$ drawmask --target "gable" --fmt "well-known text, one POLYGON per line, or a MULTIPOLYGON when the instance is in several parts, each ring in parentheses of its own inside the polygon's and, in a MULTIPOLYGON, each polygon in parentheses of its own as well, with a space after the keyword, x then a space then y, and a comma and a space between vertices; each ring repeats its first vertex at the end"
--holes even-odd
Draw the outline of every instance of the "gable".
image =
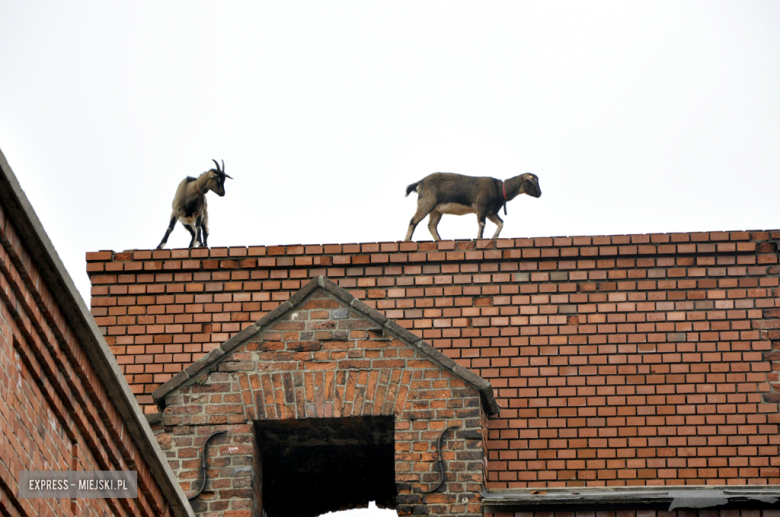
MULTIPOLYGON (((410 386, 433 390, 437 388, 435 379, 449 376, 460 382, 453 385, 478 391, 488 414, 498 411, 490 384, 454 362, 417 337, 361 302, 326 278, 317 277, 273 311, 178 374, 153 393, 154 399, 164 405, 165 398, 197 382, 204 382, 210 372, 240 372, 245 382, 252 385, 254 401, 244 401, 246 406, 269 414, 245 415, 249 418, 304 418, 308 416, 348 416, 357 413, 356 405, 369 414, 392 414, 402 409, 410 386)), ((444 391, 439 395, 443 398, 455 396, 444 391)))
POLYGON ((185 490, 197 493, 200 463, 194 460, 213 435, 212 466, 220 464, 211 483, 217 499, 197 498, 193 506, 197 513, 251 507, 266 510, 268 515, 308 517, 374 500, 398 509, 398 513, 478 515, 481 511, 478 492, 484 485, 487 426, 487 415, 495 405, 489 385, 416 338, 406 340, 407 333, 326 279, 318 277, 293 296, 279 310, 252 324, 242 337, 222 344, 215 352, 192 365, 154 397, 163 405, 164 449, 185 490), (441 461, 457 458, 445 483, 441 461), (445 491, 425 496, 411 495, 412 490, 438 491, 442 486, 445 491), (312 495, 304 503, 297 500, 301 492, 312 495))

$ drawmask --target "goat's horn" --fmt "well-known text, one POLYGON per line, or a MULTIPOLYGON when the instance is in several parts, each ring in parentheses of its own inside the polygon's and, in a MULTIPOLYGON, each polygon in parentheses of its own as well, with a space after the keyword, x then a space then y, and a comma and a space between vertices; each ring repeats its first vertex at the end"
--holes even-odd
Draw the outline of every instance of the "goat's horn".
POLYGON ((224 160, 222 160, 222 173, 228 178, 233 179, 232 177, 226 174, 225 174, 224 170, 225 172, 224 160))
POLYGON ((218 162, 216 160, 212 159, 212 160, 215 164, 217 169, 217 171, 221 173, 220 166, 218 162))

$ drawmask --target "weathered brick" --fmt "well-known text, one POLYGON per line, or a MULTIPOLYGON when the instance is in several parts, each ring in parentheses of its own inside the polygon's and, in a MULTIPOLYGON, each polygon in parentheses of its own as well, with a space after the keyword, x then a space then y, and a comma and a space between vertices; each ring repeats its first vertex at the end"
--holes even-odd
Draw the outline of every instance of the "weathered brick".
MULTIPOLYGON (((105 345, 99 335, 92 334, 91 322, 72 301, 80 296, 61 275, 49 252, 47 240, 27 210, 23 192, 14 193, 6 181, 12 177, 0 152, 0 326, 0 486, 0 514, 52 516, 69 515, 99 516, 106 515, 172 516, 171 506, 174 502, 162 493, 160 479, 153 476, 150 470, 158 458, 145 456, 145 451, 153 450, 154 435, 139 436, 134 415, 127 419, 127 414, 139 410, 132 400, 126 406, 115 391, 123 385, 121 377, 115 385, 110 380, 115 370, 107 367, 101 351, 108 344, 123 360, 118 361, 131 381, 131 392, 143 399, 146 380, 141 374, 137 384, 132 380, 144 368, 133 360, 144 355, 143 347, 132 347, 133 339, 107 339, 105 345), (21 471, 70 471, 135 470, 138 481, 138 497, 132 500, 84 499, 23 499, 18 496, 21 471), (22 202, 9 213, 6 200, 17 195, 22 202)), ((87 254, 88 270, 99 277, 94 294, 107 297, 97 302, 93 309, 105 334, 131 324, 125 307, 117 307, 118 298, 128 299, 128 285, 136 281, 135 276, 122 274, 125 261, 132 260, 131 254, 102 251, 87 254)), ((161 434, 156 439, 162 450, 170 449, 171 435, 161 434)))
MULTIPOLYGON (((749 421, 776 414, 780 379, 778 318, 777 235, 766 232, 701 233, 501 240, 498 244, 482 241, 329 245, 295 250, 295 258, 331 259, 325 274, 389 318, 492 383, 504 409, 491 425, 495 447, 488 447, 488 488, 503 488, 566 483, 626 485, 651 480, 662 483, 729 484, 741 474, 725 467, 705 468, 710 461, 780 462, 766 451, 745 456, 728 450, 704 448, 699 442, 745 436, 734 417, 749 421), (569 457, 604 461, 598 467, 568 463, 569 457), (628 468, 607 465, 621 457, 638 463, 628 468), (653 440, 663 441, 674 456, 662 456, 653 440), (523 450, 547 451, 530 459, 517 459, 523 450), (734 375, 762 375, 761 380, 735 380, 734 375), (759 397, 749 403, 734 397, 759 397), (593 435, 603 436, 605 441, 592 442, 593 435), (550 440, 564 443, 550 448, 550 440)), ((419 358, 402 356, 393 346, 339 347, 338 342, 361 339, 372 325, 350 319, 349 311, 323 306, 315 320, 344 323, 340 327, 286 329, 300 332, 335 331, 330 346, 294 353, 323 355, 306 359, 306 370, 336 372, 342 367, 400 369, 408 360, 415 369, 419 358)), ((226 322, 258 320, 265 313, 226 301, 207 300, 215 305, 209 317, 220 317, 206 333, 185 330, 177 337, 212 344, 216 335, 230 335, 226 322), (236 313, 251 314, 250 320, 233 320, 236 313)), ((317 262, 260 263, 239 265, 239 271, 269 271, 285 281, 299 268, 310 278, 317 262)), ((251 293, 259 304, 284 301, 296 289, 279 282, 265 282, 251 293)), ((128 294, 94 290, 93 308, 123 307, 128 294)), ((101 319, 106 334, 125 338, 132 323, 101 319)), ((126 284, 98 270, 90 274, 96 289, 126 284)), ((375 391, 393 400, 379 405, 392 407, 398 395, 378 381, 375 391)), ((356 380, 348 400, 342 399, 338 412, 354 405, 360 385, 356 380)), ((753 478, 772 484, 780 481, 758 468, 753 478)), ((755 438, 769 442, 772 433, 756 428, 755 438)), ((136 279, 138 286, 155 287, 156 279, 136 279)), ((166 310, 169 304, 154 300, 147 306, 166 310)), ((298 342, 317 342, 329 336, 314 335, 298 342)), ((348 391, 348 379, 333 386, 335 398, 339 386, 348 391)), ((270 354, 278 346, 276 338, 265 345, 270 354)), ((117 347, 119 354, 143 356, 117 347)), ((414 382, 429 382, 423 375, 414 382)))

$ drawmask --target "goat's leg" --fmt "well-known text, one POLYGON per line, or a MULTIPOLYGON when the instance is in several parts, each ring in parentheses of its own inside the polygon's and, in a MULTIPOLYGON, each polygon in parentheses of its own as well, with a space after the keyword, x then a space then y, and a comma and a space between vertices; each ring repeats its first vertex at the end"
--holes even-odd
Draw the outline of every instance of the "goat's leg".
POLYGON ((188 230, 191 235, 191 241, 189 245, 189 248, 193 248, 196 242, 197 238, 197 233, 195 228, 193 228, 191 224, 184 224, 183 222, 184 227, 188 230))
POLYGON ((497 225, 496 231, 491 240, 496 240, 498 237, 503 227, 503 223, 502 219, 497 214, 486 216, 490 221, 497 225))
POLYGON ((202 216, 198 216, 196 220, 195 226, 196 230, 196 240, 199 246, 199 247, 203 247, 203 241, 201 237, 202 233, 202 216))
POLYGON ((434 210, 430 213, 428 225, 428 228, 435 241, 440 241, 441 239, 437 231, 437 227, 442 217, 442 213, 434 210))
POLYGON ((405 241, 410 241, 416 227, 428 214, 432 212, 435 207, 435 201, 431 200, 429 201, 424 198, 418 198, 417 210, 411 220, 405 239, 405 241))
POLYGON ((159 244, 156 249, 161 249, 165 245, 170 234, 173 230, 175 226, 177 219, 176 215, 172 216, 168 227, 164 236, 162 240, 159 244))
POLYGON ((404 241, 411 241, 411 239, 417 223, 416 223, 412 220, 410 223, 406 236, 405 235, 404 241))
POLYGON ((479 228, 478 232, 477 239, 482 239, 483 237, 484 229, 486 222, 485 223, 486 218, 486 214, 483 212, 478 211, 477 216, 479 228))
POLYGON ((201 224, 202 230, 203 239, 202 243, 203 247, 208 247, 207 242, 208 237, 209 233, 208 228, 208 218, 207 214, 204 214, 201 224))

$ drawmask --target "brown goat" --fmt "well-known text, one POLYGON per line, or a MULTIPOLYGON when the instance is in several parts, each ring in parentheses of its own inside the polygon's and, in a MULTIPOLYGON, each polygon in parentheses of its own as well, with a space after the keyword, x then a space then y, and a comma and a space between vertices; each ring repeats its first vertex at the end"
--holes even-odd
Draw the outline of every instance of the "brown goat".
POLYGON ((188 247, 193 248, 196 242, 202 247, 207 247, 208 229, 208 220, 206 192, 213 191, 222 198, 225 194, 224 184, 226 178, 233 178, 224 173, 224 160, 221 169, 217 161, 213 160, 217 169, 211 169, 201 174, 198 178, 188 177, 181 181, 177 188, 176 194, 172 203, 172 211, 169 225, 164 236, 157 249, 161 249, 165 245, 170 234, 173 230, 177 221, 181 221, 182 225, 189 231, 192 237, 188 247))
POLYGON ((498 238, 503 226, 503 221, 497 214, 503 205, 506 215, 506 202, 524 193, 537 198, 541 196, 538 177, 530 172, 503 181, 489 177, 473 177, 450 173, 433 173, 416 183, 409 185, 406 192, 407 197, 413 190, 418 192, 417 210, 410 222, 405 240, 410 241, 418 223, 430 213, 428 227, 435 241, 441 240, 436 228, 443 214, 463 215, 469 213, 476 213, 479 226, 477 239, 482 239, 486 218, 498 226, 492 239, 498 238))

